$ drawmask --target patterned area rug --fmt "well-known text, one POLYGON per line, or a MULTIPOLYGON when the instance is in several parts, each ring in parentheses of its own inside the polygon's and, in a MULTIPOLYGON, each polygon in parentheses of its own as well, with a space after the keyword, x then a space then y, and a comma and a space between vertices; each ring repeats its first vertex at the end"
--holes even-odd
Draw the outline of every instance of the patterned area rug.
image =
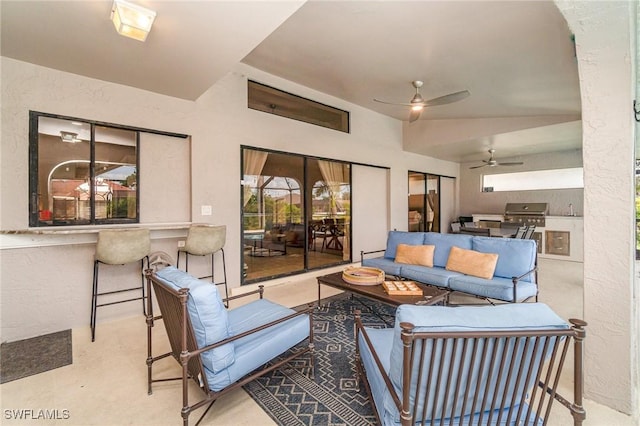
POLYGON ((298 368, 286 367, 275 371, 249 383, 243 387, 259 405, 280 425, 346 425, 353 426, 375 424, 375 416, 363 383, 357 389, 356 380, 353 310, 358 309, 362 311, 363 322, 369 327, 386 327, 385 321, 392 324, 395 307, 372 301, 366 300, 367 305, 373 309, 374 315, 356 300, 343 295, 322 300, 322 307, 314 312, 315 374, 311 379, 306 355, 300 358, 298 368))

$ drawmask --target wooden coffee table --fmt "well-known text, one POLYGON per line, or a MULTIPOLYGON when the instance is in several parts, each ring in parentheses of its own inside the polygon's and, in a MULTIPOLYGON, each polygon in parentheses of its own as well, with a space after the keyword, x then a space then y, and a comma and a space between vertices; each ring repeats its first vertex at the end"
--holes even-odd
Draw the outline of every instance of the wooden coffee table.
POLYGON ((342 271, 330 274, 317 277, 318 285, 318 306, 320 305, 321 295, 321 285, 325 285, 369 298, 396 306, 402 304, 433 305, 439 303, 446 304, 450 292, 446 290, 416 282, 416 283, 423 291, 423 296, 407 295, 388 295, 381 284, 375 285, 356 285, 348 283, 342 279, 342 271))

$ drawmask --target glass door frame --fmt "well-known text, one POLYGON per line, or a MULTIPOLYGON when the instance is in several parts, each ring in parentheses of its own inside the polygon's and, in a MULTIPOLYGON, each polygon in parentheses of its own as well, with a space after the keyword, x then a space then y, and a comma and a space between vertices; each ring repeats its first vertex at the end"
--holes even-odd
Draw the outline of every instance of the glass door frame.
POLYGON ((441 232, 441 216, 440 212, 441 200, 441 179, 443 176, 434 174, 409 170, 408 175, 408 225, 407 229, 411 232, 441 232), (422 192, 411 194, 411 178, 420 176, 423 184, 422 192), (421 199, 417 207, 417 213, 411 214, 416 211, 412 208, 411 195, 422 195, 421 199), (430 180, 436 180, 435 197, 429 203, 430 180), (416 228, 416 220, 418 220, 417 229, 416 228))
MULTIPOLYGON (((343 264, 351 263, 353 258, 352 247, 351 243, 343 253, 348 253, 348 260, 343 258, 337 261, 317 266, 310 266, 309 258, 311 233, 310 226, 313 216, 313 182, 309 182, 309 164, 310 160, 326 161, 346 165, 348 170, 349 190, 349 205, 351 204, 352 178, 352 163, 338 160, 287 152, 242 145, 240 151, 241 156, 240 215, 240 258, 242 263, 241 274, 241 285, 252 284, 272 279, 305 273, 310 271, 332 267, 343 264), (249 150, 301 158, 303 160, 302 169, 303 182, 300 182, 300 188, 303 210, 301 217, 304 230, 303 255, 303 268, 284 273, 279 273, 262 277, 247 279, 245 256, 245 207, 244 203, 245 195, 244 184, 245 158, 244 154, 245 150, 249 150)), ((348 216, 348 226, 344 230, 343 240, 352 241, 352 215, 349 209, 348 216)))

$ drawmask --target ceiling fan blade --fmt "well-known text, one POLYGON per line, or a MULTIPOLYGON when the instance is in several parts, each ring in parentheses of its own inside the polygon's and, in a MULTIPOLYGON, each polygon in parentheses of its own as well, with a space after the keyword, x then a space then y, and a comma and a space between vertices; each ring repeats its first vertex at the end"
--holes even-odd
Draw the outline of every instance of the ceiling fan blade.
POLYGON ((421 109, 419 110, 413 110, 413 108, 410 112, 409 121, 411 123, 419 119, 420 116, 422 111, 421 109))
POLYGON ((376 102, 377 102, 390 105, 403 106, 414 106, 415 104, 410 103, 392 102, 391 102, 375 99, 376 98, 372 99, 376 102))
POLYGON ((501 162, 497 164, 500 166, 511 166, 522 165, 525 163, 521 162, 501 162))
POLYGON ((467 89, 462 91, 456 92, 426 101, 424 102, 424 106, 434 106, 447 104, 459 101, 464 99, 470 96, 470 93, 467 89))
POLYGON ((470 169, 475 169, 487 166, 489 164, 482 164, 484 165, 474 166, 470 167, 470 169))

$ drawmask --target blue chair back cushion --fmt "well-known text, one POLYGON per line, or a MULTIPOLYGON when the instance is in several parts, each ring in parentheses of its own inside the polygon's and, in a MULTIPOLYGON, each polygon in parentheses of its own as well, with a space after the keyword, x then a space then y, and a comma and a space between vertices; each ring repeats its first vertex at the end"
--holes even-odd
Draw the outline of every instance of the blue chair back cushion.
MULTIPOLYGON (((533 240, 528 240, 507 238, 473 237, 473 250, 484 253, 494 253, 499 255, 494 273, 494 276, 507 278, 518 277, 534 269, 536 260, 536 242, 533 240)), ((531 282, 535 282, 535 274, 529 274, 521 280, 531 282)))
MULTIPOLYGON (((400 322, 410 322, 416 326, 415 332, 494 331, 501 330, 568 329, 569 325, 554 313, 548 306, 541 303, 529 303, 525 304, 511 304, 488 307, 452 307, 401 305, 397 308, 393 342, 390 359, 395 360, 403 360, 403 347, 400 335, 400 322)), ((451 373, 454 377, 463 377, 471 382, 473 389, 488 389, 485 400, 489 407, 492 400, 510 402, 515 394, 515 401, 519 401, 522 394, 529 391, 533 386, 537 371, 533 371, 528 383, 523 377, 516 389, 516 380, 511 380, 508 387, 504 386, 507 379, 505 374, 500 378, 502 383, 498 383, 497 362, 492 366, 490 357, 485 358, 484 365, 480 365, 480 358, 476 358, 472 365, 470 351, 466 353, 466 358, 462 359, 462 352, 459 347, 452 355, 453 344, 449 343, 441 360, 438 349, 433 364, 442 368, 445 376, 451 373), (494 374, 488 374, 491 367, 494 374), (460 368, 464 372, 458 376, 460 368), (455 361, 451 363, 452 356, 455 361)), ((424 408, 430 413, 435 407, 436 413, 451 412, 452 404, 456 404, 455 417, 465 416, 471 413, 471 407, 467 406, 464 413, 462 411, 464 394, 454 398, 455 389, 437 389, 437 380, 431 382, 430 395, 437 395, 437 399, 429 398, 425 407, 424 392, 415 397, 419 370, 416 366, 412 372, 411 404, 417 401, 419 414, 424 408)), ((539 366, 540 352, 533 353, 533 345, 529 345, 526 351, 524 343, 518 339, 507 340, 478 340, 479 349, 486 345, 490 354, 497 343, 499 351, 506 351, 508 359, 513 359, 515 365, 524 358, 525 362, 530 359, 535 367, 539 366)), ((402 362, 392 362, 390 366, 389 378, 400 396, 402 392, 402 362)), ((429 340, 425 349, 424 360, 431 360, 435 343, 439 350, 446 340, 429 340)), ((426 365, 422 373, 422 383, 426 384, 430 369, 426 365)), ((397 411, 389 400, 384 408, 389 412, 397 411)), ((466 382, 461 384, 461 389, 465 388, 466 382)))
MULTIPOLYGON (((177 290, 184 288, 189 288, 189 297, 187 303, 187 309, 198 347, 201 348, 220 341, 230 336, 228 314, 215 285, 207 281, 200 280, 172 266, 168 266, 155 274, 163 282, 177 290)), ((203 365, 215 373, 225 369, 235 362, 234 349, 234 343, 228 343, 218 348, 205 352, 201 356, 203 365)))
POLYGON ((424 237, 425 233, 419 232, 391 231, 388 233, 387 245, 384 256, 385 258, 393 260, 396 256, 397 246, 399 244, 416 245, 420 245, 424 244, 424 237))
POLYGON ((435 245, 435 249, 433 263, 435 267, 446 267, 447 262, 452 245, 460 248, 469 250, 472 249, 472 245, 473 235, 454 234, 444 234, 432 232, 424 233, 424 244, 431 245, 435 245))

